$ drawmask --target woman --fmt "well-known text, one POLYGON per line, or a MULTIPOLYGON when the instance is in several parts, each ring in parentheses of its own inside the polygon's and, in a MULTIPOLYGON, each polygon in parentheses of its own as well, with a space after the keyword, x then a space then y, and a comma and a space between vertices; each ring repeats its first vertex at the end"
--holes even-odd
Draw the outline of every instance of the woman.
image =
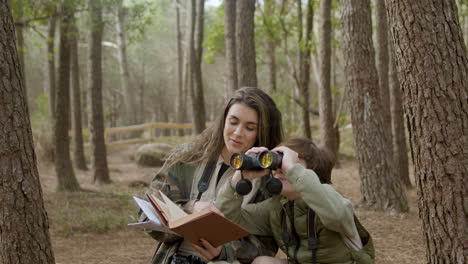
MULTIPOLYGON (((197 211, 212 205, 221 186, 233 175, 234 170, 228 166, 231 154, 238 152, 244 152, 255 146, 263 146, 270 149, 279 144, 282 140, 281 114, 272 99, 265 93, 257 88, 246 87, 235 91, 234 95, 228 101, 224 110, 212 126, 208 128, 192 142, 177 148, 160 171, 168 173, 166 178, 170 185, 158 180, 162 174, 158 173, 151 185, 150 192, 161 189, 167 193, 173 201, 177 201, 187 212, 197 211), (199 185, 204 185, 200 190, 199 185)), ((150 232, 152 236, 160 242, 151 263, 205 263, 204 261, 234 262, 249 263, 256 257, 262 255, 275 255, 277 248, 272 238, 256 237, 251 236, 246 239, 232 242, 219 248, 214 248, 204 240, 205 247, 198 247, 178 237, 156 232, 150 232)), ((253 181, 253 189, 248 195, 244 196, 243 204, 260 202, 269 196, 264 189, 265 179, 253 181)))

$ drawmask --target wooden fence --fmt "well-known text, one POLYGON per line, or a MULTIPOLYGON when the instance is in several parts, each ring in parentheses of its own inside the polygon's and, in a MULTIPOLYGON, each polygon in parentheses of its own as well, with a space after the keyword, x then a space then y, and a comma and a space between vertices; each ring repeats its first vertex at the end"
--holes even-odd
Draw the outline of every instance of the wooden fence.
MULTIPOLYGON (((183 129, 185 134, 191 134, 191 132, 187 131, 193 129, 193 124, 189 123, 185 123, 181 124, 177 123, 169 123, 154 122, 150 123, 147 123, 136 125, 122 127, 118 127, 106 128, 104 134, 105 142, 107 146, 117 146, 121 145, 142 143, 151 142, 155 138, 164 134, 165 130, 169 135, 173 134, 174 135, 177 130, 183 129)), ((89 142, 84 146, 89 148, 89 142)))

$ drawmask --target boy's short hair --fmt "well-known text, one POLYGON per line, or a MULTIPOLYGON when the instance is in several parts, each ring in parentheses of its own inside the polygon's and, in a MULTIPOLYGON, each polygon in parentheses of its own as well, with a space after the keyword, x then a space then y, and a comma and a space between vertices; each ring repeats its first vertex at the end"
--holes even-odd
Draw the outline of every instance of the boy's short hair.
POLYGON ((335 160, 331 152, 326 149, 317 147, 310 139, 306 138, 294 138, 288 140, 281 144, 297 152, 299 156, 299 158, 305 160, 307 169, 312 169, 318 175, 319 179, 322 184, 331 184, 331 171, 334 165, 335 160))

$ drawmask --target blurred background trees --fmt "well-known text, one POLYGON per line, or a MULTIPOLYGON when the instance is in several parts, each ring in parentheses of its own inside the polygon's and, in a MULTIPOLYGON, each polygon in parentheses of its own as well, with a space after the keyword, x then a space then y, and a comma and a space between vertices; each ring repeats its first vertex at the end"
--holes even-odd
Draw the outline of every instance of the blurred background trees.
MULTIPOLYGON (((431 14, 435 18, 418 28, 404 28, 403 24, 428 15, 408 2, 393 0, 312 1, 254 0, 237 1, 173 0, 11 0, 23 88, 30 115, 38 157, 55 162, 59 190, 79 190, 80 186, 74 175, 74 169, 86 170, 88 162, 93 170, 93 181, 99 185, 111 182, 106 157, 106 129, 152 122, 177 123, 192 123, 193 129, 180 130, 166 129, 161 135, 181 136, 198 134, 217 117, 226 97, 241 86, 254 86, 266 91, 274 98, 282 113, 287 137, 302 136, 313 138, 336 155, 351 154, 357 157, 361 175, 362 207, 391 212, 408 211, 404 189, 413 187, 408 172, 411 161, 415 163, 415 182, 422 195, 420 206, 426 225, 433 230, 437 229, 429 219, 432 194, 445 195, 466 184, 459 178, 466 174, 466 152, 456 144, 466 143, 466 49, 468 30, 468 4, 462 0, 429 0, 425 5, 442 12, 431 14), (458 183, 440 194, 440 187, 426 193, 428 186, 446 176, 458 183), (411 30, 420 30, 424 36, 433 34, 448 41, 436 44, 429 38, 419 39, 411 30), (423 131, 435 132, 447 125, 450 130, 434 140, 423 131), (419 75, 434 70, 443 77, 424 78, 419 75), (352 127, 354 137, 343 137, 341 132, 352 127), (439 152, 452 153, 442 160, 436 158, 439 152), (90 146, 91 154, 86 158, 84 146, 90 146), (442 144, 449 137, 457 141, 442 144), (399 14, 412 10, 405 18, 399 14), (444 108, 455 103, 459 108, 444 108), (437 160, 439 167, 427 162, 437 160), (430 100, 432 109, 424 106, 430 100), (452 35, 436 35, 451 31, 452 35), (465 159, 458 157, 463 152, 465 159)), ((123 137, 140 137, 141 133, 133 132, 123 137)), ((466 198, 466 189, 453 192, 466 198)), ((466 199, 459 203, 457 208, 466 208, 466 199)), ((457 215, 458 219, 466 219, 466 211, 457 215)))

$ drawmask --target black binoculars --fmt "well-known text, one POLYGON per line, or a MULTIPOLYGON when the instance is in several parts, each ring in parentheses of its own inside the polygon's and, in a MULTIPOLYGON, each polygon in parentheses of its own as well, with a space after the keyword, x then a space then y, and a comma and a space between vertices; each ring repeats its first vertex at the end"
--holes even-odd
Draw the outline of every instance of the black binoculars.
POLYGON ((239 170, 257 170, 268 169, 275 170, 281 167, 281 165, 283 154, 279 152, 271 151, 264 151, 258 154, 253 154, 247 155, 241 152, 237 152, 232 155, 230 159, 230 164, 234 169, 239 170))
MULTIPOLYGON (((236 192, 241 195, 245 195, 249 193, 252 189, 252 184, 250 180, 244 178, 242 174, 242 170, 260 170, 270 168, 268 169, 275 170, 282 167, 281 165, 283 154, 279 152, 271 151, 264 151, 258 154, 253 154, 247 155, 243 153, 238 152, 233 154, 230 159, 230 166, 237 170, 241 170, 241 175, 242 179, 236 184, 236 192)), ((281 193, 282 189, 282 185, 281 181, 277 179, 272 177, 270 171, 270 176, 266 182, 265 187, 269 193, 273 195, 277 195, 281 193)))

